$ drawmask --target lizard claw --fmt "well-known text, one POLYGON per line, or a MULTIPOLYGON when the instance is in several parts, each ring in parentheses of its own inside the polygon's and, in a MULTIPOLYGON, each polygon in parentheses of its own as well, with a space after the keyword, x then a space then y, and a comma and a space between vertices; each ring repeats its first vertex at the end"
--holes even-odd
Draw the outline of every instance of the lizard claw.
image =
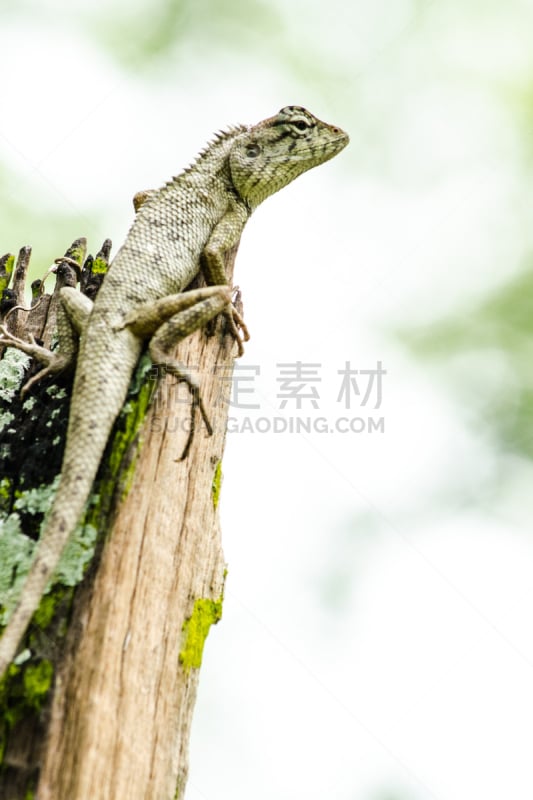
POLYGON ((226 318, 229 331, 233 336, 237 345, 238 350, 237 357, 241 357, 244 352, 243 341, 248 341, 250 337, 247 327, 240 313, 232 306, 229 310, 224 312, 226 318))
POLYGON ((23 340, 17 337, 10 332, 5 325, 0 325, 0 331, 2 335, 0 338, 0 344, 14 347, 29 355, 33 355, 33 349, 39 347, 36 342, 33 334, 30 334, 30 341, 23 340))
POLYGON ((28 342, 15 336, 8 331, 5 325, 0 325, 0 331, 3 335, 0 339, 0 343, 13 347, 20 350, 30 356, 36 358, 40 361, 47 364, 57 356, 46 348, 38 345, 33 334, 30 334, 28 342))
POLYGON ((241 292, 238 286, 234 286, 232 290, 233 299, 232 304, 225 313, 226 318, 229 330, 236 342, 238 350, 237 357, 241 357, 244 352, 243 342, 250 340, 250 335, 242 315, 242 309, 241 292))

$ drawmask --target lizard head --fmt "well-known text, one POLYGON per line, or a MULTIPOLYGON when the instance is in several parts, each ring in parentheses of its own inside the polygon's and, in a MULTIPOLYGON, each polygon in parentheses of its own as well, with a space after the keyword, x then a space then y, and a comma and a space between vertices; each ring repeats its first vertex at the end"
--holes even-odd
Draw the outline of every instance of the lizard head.
POLYGON ((348 144, 349 138, 345 132, 316 118, 307 110, 299 106, 286 106, 276 115, 250 128, 236 139, 229 156, 229 163, 232 182, 240 197, 253 209, 267 197, 278 191, 304 172, 332 158, 348 144))

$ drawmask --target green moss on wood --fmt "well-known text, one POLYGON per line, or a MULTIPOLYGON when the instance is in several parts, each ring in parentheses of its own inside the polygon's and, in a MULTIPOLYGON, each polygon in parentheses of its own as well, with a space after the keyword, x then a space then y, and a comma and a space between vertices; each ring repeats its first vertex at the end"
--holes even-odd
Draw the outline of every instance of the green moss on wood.
POLYGON ((223 600, 222 596, 217 601, 205 598, 200 598, 195 601, 192 614, 184 623, 182 630, 183 636, 183 646, 180 652, 179 660, 186 672, 193 668, 199 669, 201 665, 204 645, 211 626, 221 620, 223 600))
POLYGON ((65 253, 65 257, 72 259, 77 262, 80 267, 82 266, 85 256, 87 248, 87 241, 84 237, 80 237, 74 241, 65 253))
POLYGON ((50 688, 52 682, 54 671, 52 663, 46 659, 37 664, 30 664, 24 672, 23 681, 25 692, 24 696, 26 705, 36 711, 40 710, 42 704, 50 688))
POLYGON ((0 765, 2 764, 9 733, 18 722, 29 714, 33 715, 41 713, 53 680, 54 670, 52 663, 47 658, 35 663, 28 663, 24 665, 12 664, 0 681, 0 765))
POLYGON ((182 794, 183 784, 184 783, 183 778, 180 777, 178 780, 174 796, 173 795, 173 800, 179 800, 182 794))
POLYGON ((13 271, 15 262, 15 256, 12 254, 6 254, 0 258, 0 298, 2 297, 4 290, 8 288, 13 271))
MULTIPOLYGON (((150 376, 152 368, 152 362, 146 354, 141 360, 135 373, 130 391, 130 397, 120 415, 110 454, 107 461, 111 479, 116 479, 123 466, 124 455, 135 439, 143 422, 153 396, 156 383, 150 376)), ((139 451, 138 446, 134 455, 121 476, 122 486, 122 499, 129 491, 135 470, 136 458, 139 451)))
POLYGON ((9 478, 5 477, 0 480, 0 513, 5 512, 8 510, 11 502, 12 482, 9 478))
POLYGON ((220 495, 222 480, 223 476, 222 471, 222 463, 220 459, 216 465, 213 477, 211 491, 212 489, 212 496, 214 509, 216 510, 218 506, 220 495))
POLYGON ((58 605, 63 602, 66 597, 69 601, 71 593, 69 590, 72 587, 65 587, 61 585, 57 585, 42 597, 38 608, 33 617, 33 625, 37 627, 40 631, 45 631, 51 624, 54 618, 58 605))
POLYGON ((93 274, 98 275, 105 275, 108 269, 108 264, 107 260, 99 255, 94 258, 92 265, 92 269, 91 270, 93 274))

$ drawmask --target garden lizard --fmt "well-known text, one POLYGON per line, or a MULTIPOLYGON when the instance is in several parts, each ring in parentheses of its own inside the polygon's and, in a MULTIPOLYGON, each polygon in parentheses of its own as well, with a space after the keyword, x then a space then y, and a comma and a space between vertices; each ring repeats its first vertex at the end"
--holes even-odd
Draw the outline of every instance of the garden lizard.
POLYGON ((76 365, 65 450, 59 486, 20 598, 0 641, 0 677, 15 657, 21 639, 55 571, 64 548, 84 509, 113 425, 123 405, 132 375, 146 342, 152 361, 188 384, 192 398, 192 416, 198 407, 209 432, 210 426, 196 383, 186 369, 168 353, 176 343, 221 313, 225 313, 241 354, 243 340, 248 338, 246 327, 232 303, 232 294, 224 272, 224 255, 238 244, 244 226, 254 209, 264 200, 304 172, 334 157, 349 143, 348 135, 339 128, 322 122, 300 106, 287 106, 274 116, 252 126, 236 126, 217 134, 191 166, 159 189, 143 194, 133 225, 113 261, 94 302, 69 286, 61 290, 61 312, 58 316, 59 349, 53 352, 35 343, 14 338, 4 327, 0 343, 17 347, 45 364, 42 370, 25 385, 24 390, 45 375, 57 373, 75 361, 76 365), (184 291, 200 271, 205 275, 207 287, 184 291))

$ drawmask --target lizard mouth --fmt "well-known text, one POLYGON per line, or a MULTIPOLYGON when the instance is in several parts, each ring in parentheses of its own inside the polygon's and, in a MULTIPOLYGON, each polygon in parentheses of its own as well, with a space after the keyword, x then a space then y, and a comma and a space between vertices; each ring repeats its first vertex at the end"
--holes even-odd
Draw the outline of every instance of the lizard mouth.
POLYGON ((350 140, 348 134, 338 127, 332 130, 337 137, 333 140, 335 143, 337 148, 337 152, 338 152, 348 145, 350 140))
POLYGON ((337 135, 322 143, 310 142, 308 147, 300 150, 299 154, 291 153, 291 160, 296 161, 316 161, 318 155, 321 163, 335 156, 349 144, 349 135, 340 129, 336 129, 337 135))

